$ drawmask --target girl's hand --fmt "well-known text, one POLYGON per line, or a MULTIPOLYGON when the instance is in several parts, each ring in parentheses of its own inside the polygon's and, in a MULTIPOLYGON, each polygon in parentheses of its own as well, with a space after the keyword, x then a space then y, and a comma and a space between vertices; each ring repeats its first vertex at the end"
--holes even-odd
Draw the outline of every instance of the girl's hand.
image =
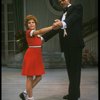
POLYGON ((56 19, 52 26, 54 30, 58 29, 62 27, 62 22, 58 19, 56 19))

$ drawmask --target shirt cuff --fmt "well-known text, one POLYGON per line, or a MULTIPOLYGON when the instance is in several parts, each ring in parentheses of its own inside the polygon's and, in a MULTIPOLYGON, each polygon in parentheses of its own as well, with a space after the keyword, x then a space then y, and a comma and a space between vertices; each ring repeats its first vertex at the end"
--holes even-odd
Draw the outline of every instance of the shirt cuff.
POLYGON ((67 28, 67 26, 65 22, 63 20, 62 23, 63 25, 61 29, 63 29, 67 28))

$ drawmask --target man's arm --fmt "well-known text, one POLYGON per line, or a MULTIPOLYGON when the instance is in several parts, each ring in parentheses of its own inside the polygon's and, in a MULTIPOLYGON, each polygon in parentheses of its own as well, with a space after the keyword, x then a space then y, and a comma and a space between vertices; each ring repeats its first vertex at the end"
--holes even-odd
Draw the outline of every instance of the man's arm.
POLYGON ((54 36, 59 32, 59 29, 55 30, 52 30, 43 35, 42 35, 44 42, 46 42, 54 36))

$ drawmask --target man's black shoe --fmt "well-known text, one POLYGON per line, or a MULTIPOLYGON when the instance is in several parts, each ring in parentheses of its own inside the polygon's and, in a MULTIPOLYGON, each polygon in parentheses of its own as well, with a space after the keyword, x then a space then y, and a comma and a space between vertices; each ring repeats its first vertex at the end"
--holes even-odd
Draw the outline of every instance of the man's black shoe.
POLYGON ((63 95, 63 99, 68 99, 69 97, 69 95, 65 95, 64 97, 63 95))
POLYGON ((27 94, 23 92, 21 93, 19 94, 21 95, 19 95, 22 100, 26 100, 27 96, 27 94))
MULTIPOLYGON (((63 99, 71 100, 69 98, 69 95, 65 95, 64 97, 63 95, 63 99)), ((78 98, 80 98, 79 96, 78 98)))

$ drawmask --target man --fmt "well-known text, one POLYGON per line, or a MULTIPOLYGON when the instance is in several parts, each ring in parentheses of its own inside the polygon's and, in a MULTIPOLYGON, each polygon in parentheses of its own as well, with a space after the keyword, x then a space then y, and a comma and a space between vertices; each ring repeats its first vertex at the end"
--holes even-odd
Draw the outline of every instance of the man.
POLYGON ((63 99, 72 100, 78 100, 79 97, 80 99, 80 90, 81 70, 82 54, 82 50, 84 46, 84 43, 82 35, 82 24, 83 10, 82 5, 78 4, 79 5, 72 5, 70 2, 70 0, 59 0, 57 1, 61 4, 60 5, 64 10, 64 12, 60 20, 58 19, 56 19, 54 24, 53 25, 55 26, 54 30, 51 31, 43 35, 43 38, 45 42, 52 38, 52 37, 58 33, 59 33, 60 42, 61 46, 61 49, 64 53, 67 69, 68 74, 69 82, 68 94, 63 97, 63 99))

